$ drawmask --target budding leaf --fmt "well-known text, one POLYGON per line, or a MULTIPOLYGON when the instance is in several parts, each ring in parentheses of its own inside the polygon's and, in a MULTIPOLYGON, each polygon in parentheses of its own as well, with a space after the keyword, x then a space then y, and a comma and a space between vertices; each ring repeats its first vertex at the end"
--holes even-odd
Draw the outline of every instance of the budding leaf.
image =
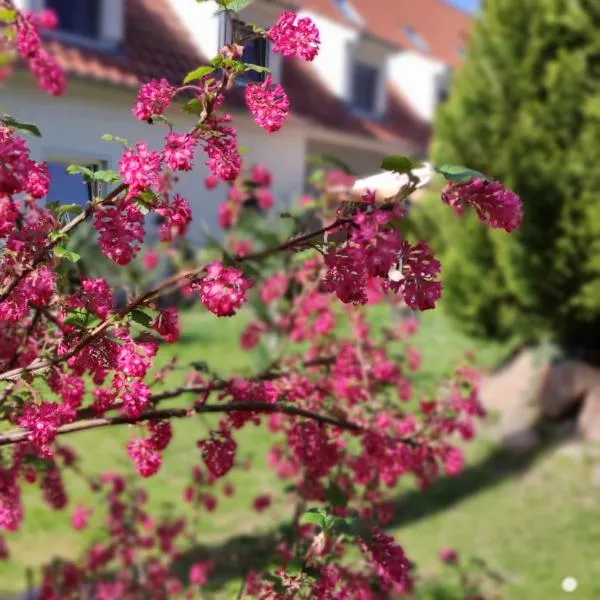
POLYGON ((218 4, 224 7, 228 10, 236 12, 239 12, 252 4, 254 0, 218 0, 218 4))
POLYGON ((152 322, 153 318, 147 313, 140 309, 136 309, 131 312, 131 316, 132 320, 141 325, 145 327, 149 328, 152 322))
POLYGON ((60 246, 55 246, 54 251, 56 256, 64 258, 71 262, 75 263, 80 260, 81 256, 75 252, 72 251, 64 247, 60 246))
POLYGON ((120 177, 118 172, 114 170, 101 170, 94 172, 94 179, 100 181, 111 183, 116 183, 120 182, 120 177))
POLYGON ((107 141, 114 141, 120 143, 125 146, 128 146, 129 144, 128 140, 119 136, 117 136, 110 134, 105 134, 103 135, 102 136, 102 140, 107 141))
POLYGON ((197 98, 193 98, 186 103, 183 107, 184 112, 195 115, 200 115, 203 110, 203 106, 201 101, 197 98))
POLYGON ((19 121, 16 119, 8 115, 3 115, 0 120, 6 126, 22 132, 29 133, 37 137, 41 137, 41 133, 37 126, 34 124, 19 121))
POLYGON ((87 167, 80 165, 71 164, 66 168, 67 173, 74 175, 77 174, 82 174, 90 179, 94 179, 94 172, 87 167))
POLYGON ((10 9, 0 9, 0 21, 2 21, 6 23, 12 23, 16 22, 17 14, 16 10, 10 9))
POLYGON ((490 180, 490 178, 478 171, 460 165, 450 164, 445 164, 440 166, 436 169, 445 179, 451 182, 460 182, 458 183, 467 182, 476 179, 490 180))
POLYGON ((246 72, 247 71, 251 70, 259 73, 270 73, 271 71, 269 68, 259 65, 247 63, 243 63, 246 72))
POLYGON ((422 164, 414 161, 405 156, 398 155, 384 158, 381 164, 381 168, 388 171, 392 171, 398 173, 407 173, 422 166, 422 164))
POLYGON ((301 517, 301 522, 309 524, 314 524, 318 526, 322 529, 325 529, 326 523, 326 513, 324 509, 313 508, 309 510, 301 517))
POLYGON ((82 212, 84 208, 78 204, 66 204, 57 206, 58 214, 62 216, 63 215, 68 213, 73 214, 78 214, 82 212))
POLYGON ((81 328, 94 327, 102 321, 95 314, 85 309, 77 309, 71 312, 64 321, 64 323, 75 326, 81 328))
POLYGON ((194 70, 189 72, 186 76, 184 80, 184 84, 190 83, 192 81, 200 79, 205 76, 215 71, 215 67, 208 65, 203 65, 194 70))

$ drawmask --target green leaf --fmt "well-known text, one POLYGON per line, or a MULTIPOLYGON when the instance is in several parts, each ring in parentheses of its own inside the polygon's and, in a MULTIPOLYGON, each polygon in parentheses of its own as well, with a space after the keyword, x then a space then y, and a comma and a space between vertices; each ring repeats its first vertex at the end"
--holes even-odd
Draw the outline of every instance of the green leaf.
POLYGON ((382 169, 399 173, 406 173, 422 166, 421 163, 416 162, 405 156, 397 155, 384 158, 381 164, 382 169))
POLYGON ((37 137, 41 137, 41 133, 37 126, 34 124, 19 121, 16 119, 8 115, 3 115, 0 119, 6 126, 25 133, 29 133, 37 137))
POLYGON ((101 321, 98 316, 85 309, 77 309, 69 313, 69 314, 64 321, 67 324, 75 326, 81 328, 93 327, 100 323, 101 321))
POLYGON ((325 491, 325 498, 332 506, 337 507, 346 507, 348 499, 346 495, 337 483, 333 482, 329 486, 325 491))
POLYGON ((64 205, 59 205, 57 208, 58 214, 62 216, 63 215, 68 213, 73 214, 80 214, 83 210, 82 206, 75 204, 66 204, 64 205))
POLYGON ((258 73, 271 73, 271 70, 269 68, 259 65, 247 63, 242 63, 245 71, 254 71, 258 73))
POLYGON ((67 173, 74 175, 77 174, 82 174, 90 179, 94 179, 94 172, 90 169, 81 165, 71 164, 66 169, 67 173))
POLYGON ((304 561, 298 558, 294 558, 286 567, 285 570, 286 574, 290 576, 294 576, 298 575, 303 571, 304 561))
POLYGON ((219 0, 219 4, 223 6, 227 9, 235 12, 239 12, 245 8, 251 5, 255 0, 219 0))
POLYGON ((186 103, 183 107, 183 111, 187 113, 199 116, 202 112, 204 108, 202 103, 198 98, 193 98, 186 103))
POLYGON ((119 173, 115 170, 99 170, 94 173, 94 179, 100 181, 111 183, 120 183, 120 178, 119 173))
POLYGON ((310 509, 302 515, 301 520, 304 523, 310 524, 314 524, 318 526, 322 529, 326 528, 325 527, 326 521, 326 512, 322 509, 314 508, 310 509))
POLYGON ((325 174, 326 174, 324 169, 317 169, 310 175, 309 180, 308 180, 310 184, 318 184, 323 182, 325 178, 325 174))
POLYGON ((110 134, 105 134, 103 135, 102 136, 102 140, 107 141, 114 141, 119 143, 125 146, 129 146, 129 141, 126 139, 119 136, 117 136, 110 134))
POLYGON ((205 76, 213 72, 214 72, 215 68, 210 65, 203 65, 194 70, 189 72, 184 79, 184 84, 190 83, 192 81, 200 79, 205 76))
POLYGON ((16 21, 17 15, 17 11, 12 9, 0 9, 0 21, 3 21, 5 23, 13 23, 16 21))
POLYGON ((445 179, 451 182, 467 182, 476 179, 490 180, 490 178, 476 170, 470 169, 461 165, 449 164, 445 164, 436 168, 437 172, 441 174, 445 179))
POLYGON ((56 246, 54 249, 55 255, 66 259, 71 262, 76 263, 81 257, 80 255, 64 247, 60 246, 56 246))
POLYGON ((144 311, 140 309, 136 309, 131 312, 131 316, 132 320, 141 325, 145 327, 149 328, 153 320, 153 317, 144 311))

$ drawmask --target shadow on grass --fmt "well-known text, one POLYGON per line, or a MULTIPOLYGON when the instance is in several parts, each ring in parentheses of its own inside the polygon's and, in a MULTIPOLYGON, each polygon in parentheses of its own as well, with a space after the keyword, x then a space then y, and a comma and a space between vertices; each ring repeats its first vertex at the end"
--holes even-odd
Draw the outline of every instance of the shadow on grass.
POLYGON ((223 543, 211 545, 199 545, 180 555, 171 567, 173 573, 187 584, 189 582, 188 573, 191 566, 198 561, 213 560, 215 565, 208 582, 203 588, 206 592, 222 591, 226 584, 239 580, 240 584, 242 579, 248 571, 253 570, 262 571, 274 562, 274 551, 280 542, 291 539, 291 523, 283 523, 271 532, 258 534, 244 534, 230 538, 223 543))
POLYGON ((395 500, 396 517, 388 527, 393 528, 414 522, 434 514, 451 508, 467 498, 499 483, 507 478, 521 474, 530 468, 537 459, 572 436, 574 428, 570 422, 557 425, 548 423, 537 425, 534 429, 541 441, 536 447, 525 452, 515 452, 501 445, 482 461, 464 469, 460 475, 453 477, 441 477, 426 491, 415 489, 398 495, 395 500))

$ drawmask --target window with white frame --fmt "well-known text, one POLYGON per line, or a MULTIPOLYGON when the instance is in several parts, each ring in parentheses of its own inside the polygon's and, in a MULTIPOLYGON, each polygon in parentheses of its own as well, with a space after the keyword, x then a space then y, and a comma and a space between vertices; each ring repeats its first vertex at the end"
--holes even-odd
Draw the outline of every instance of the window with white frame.
POLYGON ((61 31, 87 38, 96 39, 100 38, 101 28, 101 8, 102 0, 45 0, 46 7, 55 11, 58 17, 59 23, 59 31, 61 31))
POLYGON ((352 106, 362 112, 373 114, 378 113, 378 101, 380 82, 380 69, 376 66, 359 60, 355 60, 352 65, 351 74, 351 100, 352 106))
MULTIPOLYGON (((224 17, 222 28, 222 44, 230 44, 234 42, 242 44, 244 48, 241 60, 245 63, 257 65, 265 68, 269 68, 269 43, 262 37, 255 37, 251 26, 239 20, 230 21, 224 17)), ((251 81, 256 82, 264 81, 266 74, 263 72, 258 72, 250 70, 236 80, 245 85, 251 81)))
MULTIPOLYGON (((80 174, 72 175, 67 172, 68 167, 73 161, 58 159, 49 159, 47 162, 51 177, 51 183, 49 193, 47 198, 48 202, 57 201, 62 204, 76 204, 83 206, 95 196, 103 196, 106 192, 106 185, 100 182, 94 182, 86 181, 80 174)), ((99 160, 97 161, 80 161, 79 164, 93 171, 101 170, 106 168, 106 163, 99 160)))

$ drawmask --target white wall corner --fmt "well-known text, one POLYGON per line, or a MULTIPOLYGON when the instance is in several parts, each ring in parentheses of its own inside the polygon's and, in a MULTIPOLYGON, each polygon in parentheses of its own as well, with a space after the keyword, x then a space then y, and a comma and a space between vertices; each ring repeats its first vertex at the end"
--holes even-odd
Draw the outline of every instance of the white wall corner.
POLYGON ((103 0, 101 7, 100 38, 104 40, 115 44, 119 44, 124 40, 125 26, 125 7, 124 0, 103 0))

